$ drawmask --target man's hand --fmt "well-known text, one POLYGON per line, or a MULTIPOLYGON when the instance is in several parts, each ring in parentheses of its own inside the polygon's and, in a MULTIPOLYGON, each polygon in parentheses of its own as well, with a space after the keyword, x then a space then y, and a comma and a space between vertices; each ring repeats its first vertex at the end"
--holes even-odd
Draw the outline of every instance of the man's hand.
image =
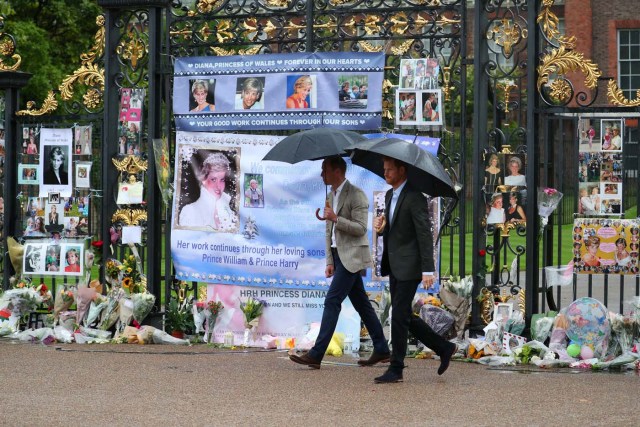
POLYGON ((325 206, 324 211, 324 218, 333 222, 337 222, 337 216, 331 207, 327 206, 325 206))
POLYGON ((325 273, 325 277, 328 278, 333 276, 334 272, 334 266, 332 265, 327 265, 326 268, 325 273))
POLYGON ((435 279, 434 275, 429 275, 423 274, 422 277, 422 284, 424 289, 427 290, 431 288, 434 284, 435 283, 435 279))

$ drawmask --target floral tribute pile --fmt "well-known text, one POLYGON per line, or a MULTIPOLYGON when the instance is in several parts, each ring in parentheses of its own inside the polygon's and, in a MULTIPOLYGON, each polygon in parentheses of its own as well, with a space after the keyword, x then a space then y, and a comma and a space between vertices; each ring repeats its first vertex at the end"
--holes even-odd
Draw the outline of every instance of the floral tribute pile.
POLYGON ((624 315, 610 312, 598 301, 592 298, 584 297, 573 302, 558 313, 552 312, 533 316, 531 328, 531 342, 519 335, 524 328, 521 312, 515 311, 508 317, 492 321, 485 329, 485 336, 475 339, 458 341, 460 358, 491 366, 506 365, 531 364, 541 368, 551 368, 564 367, 598 370, 617 368, 640 370, 640 298, 635 297, 632 302, 632 311, 624 315))

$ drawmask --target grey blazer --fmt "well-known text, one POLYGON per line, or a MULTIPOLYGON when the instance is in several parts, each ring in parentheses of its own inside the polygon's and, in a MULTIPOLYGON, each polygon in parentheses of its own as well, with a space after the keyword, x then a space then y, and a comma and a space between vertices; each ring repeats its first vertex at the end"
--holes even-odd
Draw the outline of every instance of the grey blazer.
MULTIPOLYGON (((342 263, 349 272, 353 273, 372 267, 372 259, 367 232, 368 208, 369 204, 365 193, 359 188, 346 181, 339 198, 336 212, 338 219, 336 223, 326 220, 326 265, 333 265, 334 261, 331 252, 331 238, 332 228, 335 227, 336 243, 338 254, 342 263)), ((333 191, 328 196, 329 206, 333 205, 333 191)))

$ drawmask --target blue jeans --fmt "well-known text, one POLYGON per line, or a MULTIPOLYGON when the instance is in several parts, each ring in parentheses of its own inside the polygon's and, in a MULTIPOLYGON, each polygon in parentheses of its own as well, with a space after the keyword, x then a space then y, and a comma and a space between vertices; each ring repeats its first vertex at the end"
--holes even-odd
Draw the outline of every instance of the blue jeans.
POLYGON ((343 266, 336 249, 332 249, 334 264, 334 274, 333 279, 325 298, 322 320, 319 333, 314 346, 307 354, 317 360, 322 360, 333 335, 336 327, 341 309, 341 305, 345 298, 348 297, 367 329, 373 342, 375 353, 389 354, 389 348, 385 339, 382 327, 365 291, 364 286, 360 272, 351 273, 343 266))

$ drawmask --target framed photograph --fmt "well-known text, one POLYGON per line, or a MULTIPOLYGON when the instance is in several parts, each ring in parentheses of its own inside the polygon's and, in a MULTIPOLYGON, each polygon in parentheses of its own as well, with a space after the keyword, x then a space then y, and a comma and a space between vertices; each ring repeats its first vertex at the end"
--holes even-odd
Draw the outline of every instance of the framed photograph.
POLYGON ((209 146, 194 146, 189 150, 177 150, 178 155, 176 173, 179 186, 176 191, 177 205, 175 209, 176 213, 173 217, 174 228, 198 230, 213 232, 236 233, 239 229, 240 224, 239 209, 244 197, 241 184, 240 167, 241 151, 240 147, 224 147, 213 149, 209 146))
POLYGON ((623 125, 623 119, 617 119, 611 120, 607 119, 601 120, 600 133, 601 151, 622 151, 623 143, 622 135, 623 125))
POLYGON ((263 174, 245 174, 244 179, 244 207, 249 208, 264 208, 263 178, 263 174))
POLYGON ((496 322, 501 322, 505 323, 511 317, 513 310, 513 306, 509 303, 497 303, 494 308, 493 321, 496 322))
POLYGON ((48 194, 48 203, 51 204, 59 204, 61 199, 60 197, 60 193, 58 192, 51 192, 49 193, 48 194))
POLYGON ((442 117, 441 113, 442 99, 442 93, 440 89, 434 89, 421 92, 419 97, 421 100, 421 107, 418 113, 420 124, 425 125, 442 125, 442 117))
POLYGON ((396 123, 399 125, 422 125, 426 126, 437 125, 442 125, 442 116, 441 112, 442 98, 442 93, 440 89, 434 89, 426 91, 406 90, 400 90, 396 91, 396 123))
POLYGON ((527 339, 524 337, 516 335, 506 332, 504 332, 503 335, 502 347, 503 353, 508 354, 512 354, 513 350, 514 349, 523 345, 527 342, 527 339))
POLYGON ((415 125, 419 124, 416 113, 417 107, 417 91, 396 90, 396 124, 401 125, 415 125))
POLYGON ((38 165, 28 164, 18 164, 18 184, 27 185, 38 185, 38 165))
POLYGON ((90 188, 90 176, 92 164, 91 162, 82 162, 78 161, 75 165, 75 183, 77 188, 90 188))

